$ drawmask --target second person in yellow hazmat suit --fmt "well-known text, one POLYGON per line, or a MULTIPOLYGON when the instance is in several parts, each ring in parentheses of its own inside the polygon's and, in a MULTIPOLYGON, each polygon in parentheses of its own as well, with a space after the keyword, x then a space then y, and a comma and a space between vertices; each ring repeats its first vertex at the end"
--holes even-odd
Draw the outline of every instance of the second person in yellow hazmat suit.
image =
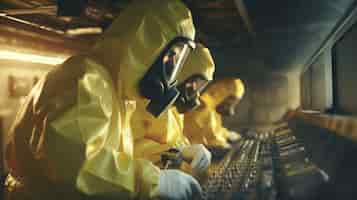
MULTIPOLYGON (((187 57, 194 47, 193 41, 195 32, 189 10, 179 0, 138 0, 130 4, 112 24, 97 43, 94 49, 86 54, 74 56, 47 74, 33 89, 18 113, 10 134, 11 140, 7 148, 7 163, 10 169, 10 174, 6 181, 6 199, 72 199, 79 200, 89 196, 94 197, 120 199, 191 199, 200 192, 200 186, 193 177, 180 171, 170 170, 161 170, 148 158, 134 155, 144 134, 132 131, 132 114, 138 112, 144 113, 149 112, 155 116, 168 116, 167 111, 180 95, 177 85, 177 77, 187 57), (136 110, 142 105, 146 105, 146 110, 136 110)), ((161 142, 163 138, 173 137, 170 135, 151 139, 161 142)), ((163 122, 171 123, 168 117, 163 122)))
MULTIPOLYGON (((156 118, 145 111, 145 104, 141 102, 137 104, 136 112, 133 115, 132 122, 132 126, 134 134, 134 149, 135 157, 147 159, 155 163, 160 163, 160 158, 162 153, 172 148, 176 148, 181 150, 186 160, 192 160, 191 165, 193 172, 198 174, 206 169, 210 163, 210 153, 206 150, 204 146, 197 145, 191 146, 189 141, 183 133, 183 114, 180 114, 175 107, 171 107, 164 113, 160 117, 156 118)), ((215 67, 208 50, 199 43, 189 56, 181 72, 178 77, 179 87, 181 93, 179 98, 181 103, 179 103, 178 110, 187 109, 187 110, 194 109, 188 101, 194 101, 198 100, 199 92, 205 88, 212 79, 215 67), (194 60, 202 60, 203 64, 193 66, 186 63, 192 63, 194 60), (204 64, 208 62, 212 63, 210 65, 204 64)))
POLYGON ((234 115, 235 108, 239 101, 243 97, 244 91, 244 85, 240 79, 228 78, 224 79, 218 80, 209 85, 206 91, 200 96, 201 104, 197 109, 187 112, 184 119, 184 133, 192 143, 205 144, 206 146, 221 147, 229 147, 229 143, 227 141, 232 134, 236 134, 223 127, 222 122, 222 115, 234 115))

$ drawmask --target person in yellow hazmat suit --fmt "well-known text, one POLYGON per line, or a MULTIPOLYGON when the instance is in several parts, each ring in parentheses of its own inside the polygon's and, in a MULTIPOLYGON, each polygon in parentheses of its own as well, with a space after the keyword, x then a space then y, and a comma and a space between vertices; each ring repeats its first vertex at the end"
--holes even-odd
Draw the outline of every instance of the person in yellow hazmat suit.
MULTIPOLYGON (((197 181, 190 175, 178 170, 161 170, 149 159, 144 156, 135 156, 141 142, 148 138, 163 143, 176 137, 170 134, 162 137, 160 135, 132 132, 132 115, 138 112, 164 118, 162 122, 170 128, 173 119, 167 110, 175 104, 180 95, 178 75, 185 72, 183 65, 195 46, 194 40, 195 32, 191 14, 181 1, 175 0, 138 0, 132 2, 118 17, 98 41, 93 49, 85 54, 74 56, 50 72, 37 83, 28 96, 24 105, 20 108, 10 133, 10 142, 7 146, 6 157, 10 173, 6 180, 5 199, 55 199, 84 199, 90 198, 110 199, 191 199, 200 194, 201 189, 197 181), (146 109, 141 108, 144 104, 146 109)), ((189 79, 192 74, 188 73, 182 80, 189 79)), ((208 156, 199 156, 204 159, 208 156)))
POLYGON ((181 92, 179 97, 175 103, 176 107, 169 108, 167 112, 163 113, 160 117, 156 118, 149 113, 145 111, 145 106, 144 102, 138 103, 136 107, 138 112, 134 112, 132 120, 132 128, 134 133, 134 153, 135 157, 148 159, 154 163, 159 163, 161 158, 162 153, 173 148, 180 149, 184 159, 190 161, 193 173, 199 174, 205 171, 209 166, 211 157, 210 152, 202 145, 192 145, 191 147, 189 140, 183 135, 183 123, 184 117, 180 112, 187 110, 195 109, 196 106, 191 102, 198 102, 199 100, 200 91, 204 89, 212 79, 215 67, 213 60, 208 49, 198 43, 197 46, 189 56, 184 66, 182 71, 178 76, 179 85, 178 88, 181 92), (192 65, 193 62, 197 65, 192 65))
POLYGON ((208 86, 206 91, 200 96, 201 104, 197 109, 185 113, 184 124, 184 133, 192 143, 203 144, 212 147, 222 147, 226 148, 230 146, 228 142, 229 139, 233 140, 237 140, 240 136, 236 133, 225 128, 222 124, 222 116, 231 116, 235 114, 235 109, 240 100, 243 96, 244 92, 244 87, 243 83, 240 79, 230 78, 225 78, 213 82, 208 86))

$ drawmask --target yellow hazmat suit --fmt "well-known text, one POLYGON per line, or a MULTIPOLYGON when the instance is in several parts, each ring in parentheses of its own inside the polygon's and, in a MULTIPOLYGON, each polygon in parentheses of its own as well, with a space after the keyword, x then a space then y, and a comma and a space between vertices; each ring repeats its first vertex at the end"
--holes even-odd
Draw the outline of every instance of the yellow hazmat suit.
MULTIPOLYGON (((141 108, 147 101, 138 94, 138 83, 166 45, 173 39, 178 36, 194 39, 195 32, 190 11, 178 0, 146 0, 144 1, 135 1, 126 8, 108 29, 97 43, 94 49, 87 54, 73 57, 41 79, 29 95, 24 106, 20 109, 11 132, 11 141, 7 148, 7 162, 10 169, 11 177, 17 179, 20 184, 6 195, 12 199, 72 199, 79 200, 85 195, 104 197, 112 197, 116 199, 145 199, 158 197, 158 181, 160 169, 143 156, 135 156, 136 149, 145 144, 147 138, 159 143, 166 143, 172 138, 177 138, 176 133, 171 133, 161 136, 138 131, 132 132, 131 121, 133 113, 147 113, 141 108)), ((174 126, 172 120, 175 116, 170 111, 161 122, 168 130, 174 126)))
MULTIPOLYGON (((190 144, 187 138, 183 134, 183 124, 184 119, 183 114, 178 113, 175 107, 169 109, 158 118, 153 117, 152 115, 145 111, 145 105, 143 102, 137 103, 137 112, 133 113, 132 126, 135 138, 135 157, 143 157, 155 163, 159 161, 162 152, 174 147, 178 148, 190 144)), ((212 81, 215 67, 211 56, 208 49, 198 43, 194 51, 189 56, 178 78, 179 83, 183 82, 192 75, 201 75, 208 81, 212 81)))
POLYGON ((228 146, 227 139, 230 131, 222 126, 222 119, 220 114, 216 112, 216 107, 228 97, 233 96, 237 97, 241 99, 244 93, 244 88, 243 84, 240 79, 227 78, 213 82, 201 96, 200 98, 201 102, 201 106, 195 110, 189 112, 185 114, 184 123, 184 133, 189 139, 193 143, 199 143, 204 144, 210 146, 221 146, 225 147, 228 146))

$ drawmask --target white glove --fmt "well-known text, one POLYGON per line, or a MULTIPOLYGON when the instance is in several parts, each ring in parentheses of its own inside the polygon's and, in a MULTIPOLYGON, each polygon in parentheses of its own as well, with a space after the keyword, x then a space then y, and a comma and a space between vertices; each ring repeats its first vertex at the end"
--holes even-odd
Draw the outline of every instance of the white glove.
POLYGON ((183 158, 186 160, 191 160, 191 167, 194 173, 199 174, 201 174, 207 170, 211 163, 211 158, 212 156, 210 152, 206 149, 204 145, 200 144, 193 144, 195 145, 188 146, 183 148, 181 152, 182 152, 183 158))
POLYGON ((240 138, 241 140, 241 135, 238 133, 233 131, 229 131, 228 134, 228 140, 231 142, 235 142, 239 140, 240 138))
POLYGON ((163 170, 160 172, 159 183, 159 196, 160 200, 184 200, 197 199, 195 198, 201 199, 202 197, 202 190, 198 181, 191 176, 185 173, 178 170, 163 170))

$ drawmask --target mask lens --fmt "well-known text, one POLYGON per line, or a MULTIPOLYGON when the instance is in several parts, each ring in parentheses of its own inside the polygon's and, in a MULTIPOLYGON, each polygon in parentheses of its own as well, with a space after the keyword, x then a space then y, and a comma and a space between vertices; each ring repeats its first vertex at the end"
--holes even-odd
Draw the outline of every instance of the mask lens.
POLYGON ((188 56, 191 50, 191 49, 187 43, 180 42, 175 44, 167 51, 163 58, 164 76, 168 83, 171 83, 175 81, 177 75, 180 71, 188 56))

